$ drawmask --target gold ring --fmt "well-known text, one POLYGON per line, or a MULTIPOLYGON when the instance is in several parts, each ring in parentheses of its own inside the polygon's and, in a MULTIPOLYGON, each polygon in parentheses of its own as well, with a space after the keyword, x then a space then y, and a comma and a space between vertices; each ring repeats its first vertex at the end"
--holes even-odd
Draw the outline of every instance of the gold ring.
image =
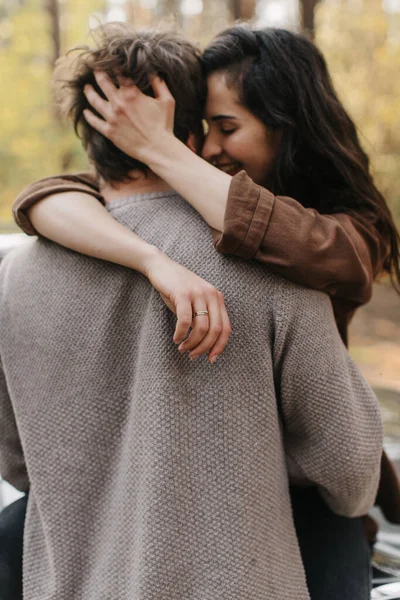
POLYGON ((193 313, 193 318, 199 316, 203 315, 207 315, 210 313, 206 310, 202 310, 204 311, 198 311, 193 313))

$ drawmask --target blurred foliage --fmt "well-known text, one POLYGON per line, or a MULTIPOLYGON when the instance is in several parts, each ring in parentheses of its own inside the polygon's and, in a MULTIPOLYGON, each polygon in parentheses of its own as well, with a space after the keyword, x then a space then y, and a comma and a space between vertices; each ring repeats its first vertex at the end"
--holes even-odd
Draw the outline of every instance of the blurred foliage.
POLYGON ((400 224, 400 79, 399 75, 400 61, 400 12, 389 13, 383 10, 384 3, 377 0, 326 0, 317 6, 316 21, 316 42, 325 55, 336 87, 342 100, 358 127, 361 141, 371 160, 372 170, 379 188, 385 196, 399 224, 400 224))
MULTIPOLYGON (((13 226, 10 211, 11 203, 24 186, 38 178, 64 171, 75 171, 86 167, 86 157, 70 126, 60 123, 52 103, 49 81, 53 65, 55 44, 49 7, 57 0, 0 0, 0 66, 3 100, 0 115, 0 225, 3 230, 13 226)), ((371 157, 377 181, 400 220, 400 78, 398 74, 400 59, 400 15, 384 13, 381 0, 320 0, 316 15, 316 41, 325 54, 341 97, 360 129, 363 145, 371 157)), ((150 26, 171 13, 176 13, 178 22, 189 36, 203 44, 233 20, 229 9, 233 0, 203 0, 202 11, 197 14, 179 13, 179 6, 192 0, 126 0, 84 0, 58 0, 60 36, 62 53, 71 46, 89 42, 89 26, 100 22, 106 14, 113 19, 118 18, 118 11, 122 6, 129 20, 138 26, 150 26)), ((200 0, 193 0, 193 6, 199 5, 200 0)), ((266 0, 259 0, 259 8, 266 0)))
MULTIPOLYGON (((87 163, 84 153, 69 126, 59 122, 54 110, 49 82, 53 66, 54 44, 51 33, 51 19, 44 3, 36 0, 4 2, 0 6, 0 66, 3 102, 0 114, 0 178, 1 186, 0 209, 0 222, 3 228, 12 223, 10 209, 13 200, 26 184, 42 177, 63 171, 80 169, 87 163)), ((99 0, 66 0, 60 20, 62 51, 88 39, 88 19, 91 14, 102 8, 103 3, 99 0)))

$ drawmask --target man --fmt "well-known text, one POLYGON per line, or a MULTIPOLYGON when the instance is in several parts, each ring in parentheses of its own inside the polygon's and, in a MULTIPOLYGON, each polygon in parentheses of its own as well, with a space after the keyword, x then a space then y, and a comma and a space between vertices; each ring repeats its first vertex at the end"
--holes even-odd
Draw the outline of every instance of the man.
POLYGON ((113 217, 224 292, 228 299, 234 334, 223 358, 211 368, 205 361, 190 362, 169 343, 174 317, 143 275, 84 257, 41 239, 7 257, 0 271, 0 354, 3 368, 0 383, 0 474, 19 489, 30 489, 24 537, 24 597, 28 600, 128 599, 199 600, 208 599, 305 600, 309 598, 290 509, 287 468, 293 482, 316 485, 332 510, 347 516, 363 515, 375 501, 382 445, 382 428, 376 399, 348 356, 336 330, 329 298, 270 275, 259 265, 224 258, 213 250, 208 229, 202 218, 148 168, 123 154, 90 127, 81 114, 86 105, 83 89, 100 67, 122 85, 126 77, 148 90, 148 76, 156 71, 165 79, 176 100, 176 135, 194 146, 200 132, 203 86, 197 52, 187 41, 171 34, 132 32, 126 25, 102 27, 98 48, 80 53, 68 74, 59 71, 56 76, 63 82, 64 98, 100 178, 107 207, 113 217))

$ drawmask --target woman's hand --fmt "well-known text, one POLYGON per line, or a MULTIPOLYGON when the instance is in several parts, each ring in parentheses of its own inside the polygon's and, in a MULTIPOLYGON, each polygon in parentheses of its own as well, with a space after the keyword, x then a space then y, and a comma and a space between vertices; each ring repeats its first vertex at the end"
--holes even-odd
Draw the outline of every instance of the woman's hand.
POLYGON ((97 116, 87 108, 84 112, 85 118, 90 125, 126 154, 142 162, 192 205, 212 228, 218 231, 223 231, 226 206, 232 177, 208 163, 195 153, 200 139, 193 135, 184 143, 173 135, 175 101, 164 81, 155 76, 150 80, 156 98, 144 95, 135 85, 125 85, 125 79, 118 89, 105 73, 95 73, 96 81, 108 100, 103 99, 90 85, 85 86, 85 94, 90 104, 102 117, 97 116))
POLYGON ((190 358, 194 359, 207 352, 209 360, 212 364, 222 352, 226 346, 231 332, 231 328, 222 293, 199 276, 160 253, 150 260, 144 272, 151 283, 160 294, 168 307, 177 317, 177 323, 173 340, 179 345, 180 352, 189 352, 190 358), (197 311, 209 311, 206 315, 193 316, 197 311), (185 341, 190 328, 193 329, 185 341))
POLYGON ((146 162, 154 147, 165 135, 173 137, 175 101, 164 81, 154 75, 150 81, 155 94, 155 98, 143 94, 135 85, 122 82, 120 88, 116 87, 107 74, 100 72, 95 72, 95 77, 98 85, 108 100, 102 98, 91 85, 86 85, 84 92, 89 103, 103 118, 98 117, 87 108, 84 112, 85 119, 91 126, 111 141, 121 150, 130 156, 141 161, 146 162))

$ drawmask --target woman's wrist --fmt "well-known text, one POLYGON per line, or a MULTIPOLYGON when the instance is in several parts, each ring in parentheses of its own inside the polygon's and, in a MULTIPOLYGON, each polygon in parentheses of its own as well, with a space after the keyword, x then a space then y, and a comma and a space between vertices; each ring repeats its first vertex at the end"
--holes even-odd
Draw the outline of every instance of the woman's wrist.
POLYGON ((189 148, 178 139, 172 132, 164 131, 161 135, 157 136, 152 142, 142 149, 140 159, 143 162, 155 173, 161 177, 171 162, 185 156, 187 152, 191 152, 189 148))
POLYGON ((164 260, 172 260, 160 250, 154 246, 150 244, 146 244, 146 247, 143 248, 141 255, 139 259, 135 259, 136 267, 131 267, 141 272, 146 278, 150 279, 151 273, 154 268, 159 266, 160 262, 164 260))
POLYGON ((223 231, 226 206, 232 177, 213 166, 200 157, 171 133, 166 132, 155 139, 152 146, 148 146, 142 154, 141 159, 155 173, 191 204, 194 209, 199 212, 208 224, 217 231, 223 231))

